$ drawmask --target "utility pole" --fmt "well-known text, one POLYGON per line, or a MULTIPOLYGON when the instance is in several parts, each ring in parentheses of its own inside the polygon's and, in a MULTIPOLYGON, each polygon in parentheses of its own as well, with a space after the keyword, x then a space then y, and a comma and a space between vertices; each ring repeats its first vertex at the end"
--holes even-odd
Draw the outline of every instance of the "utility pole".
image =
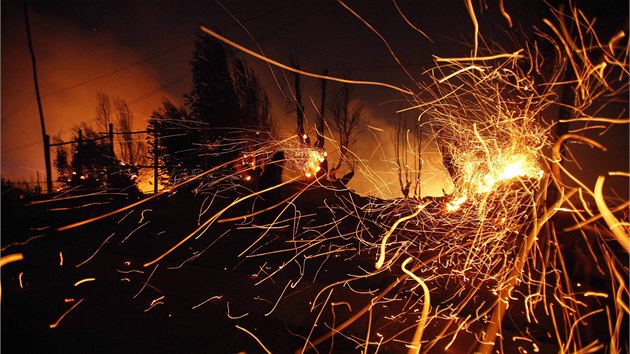
POLYGON ((114 146, 114 138, 113 123, 109 123, 108 128, 108 134, 109 146, 111 150, 110 152, 112 157, 115 157, 114 146))
POLYGON ((24 13, 28 42, 32 63, 33 75, 37 102, 44 146, 44 154, 46 173, 46 180, 47 192, 50 193, 53 191, 52 186, 51 159, 50 158, 50 141, 49 137, 46 133, 45 124, 40 94, 39 90, 36 66, 36 61, 31 38, 28 10, 26 0, 23 0, 24 13))
POLYGON ((158 134, 157 129, 153 129, 153 138, 154 147, 153 145, 154 162, 153 166, 154 170, 154 176, 153 180, 154 188, 154 194, 158 194, 158 175, 159 171, 158 169, 159 165, 159 161, 158 150, 159 152, 158 134))
MULTIPOLYGON (((326 106, 326 86, 327 80, 322 78, 320 83, 321 91, 321 103, 319 115, 317 117, 316 130, 317 136, 317 140, 315 146, 321 149, 325 148, 324 147, 324 118, 326 106)), ((328 69, 325 69, 323 75, 326 76, 328 75, 328 69)))

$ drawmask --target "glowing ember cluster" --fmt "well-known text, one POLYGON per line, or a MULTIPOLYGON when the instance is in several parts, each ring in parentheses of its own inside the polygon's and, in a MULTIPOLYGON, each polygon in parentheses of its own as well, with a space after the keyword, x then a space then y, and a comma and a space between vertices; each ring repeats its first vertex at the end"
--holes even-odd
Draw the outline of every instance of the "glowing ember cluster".
POLYGON ((252 180, 252 175, 255 174, 257 165, 256 160, 257 158, 255 154, 251 153, 244 153, 240 163, 236 168, 241 171, 241 176, 244 181, 248 182, 252 180))
POLYGON ((290 139, 282 142, 279 146, 284 153, 286 158, 286 164, 284 165, 288 175, 303 176, 307 179, 311 179, 316 176, 322 169, 328 155, 327 151, 302 142, 296 143, 290 139))
POLYGON ((418 98, 421 116, 428 116, 435 138, 451 176, 453 184, 453 197, 448 209, 455 210, 464 202, 475 202, 481 199, 475 195, 494 193, 494 197, 502 198, 495 193, 506 183, 518 179, 539 181, 543 175, 541 164, 545 147, 550 147, 547 140, 549 127, 542 119, 542 113, 551 103, 534 90, 535 82, 521 71, 518 62, 522 57, 518 52, 486 60, 483 66, 471 64, 469 58, 438 59, 439 65, 430 72, 429 83, 418 98))
POLYGON ((468 154, 463 152, 461 157, 463 161, 462 165, 461 184, 459 188, 464 191, 475 194, 488 193, 496 189, 501 182, 508 182, 520 177, 538 180, 543 176, 543 172, 538 163, 538 157, 535 151, 528 150, 521 148, 520 151, 512 153, 502 151, 498 151, 482 159, 476 159, 468 154))
POLYGON ((306 156, 305 161, 303 167, 303 173, 306 178, 310 178, 316 175, 321 169, 321 165, 325 160, 327 156, 327 152, 325 151, 314 148, 306 148, 306 156))

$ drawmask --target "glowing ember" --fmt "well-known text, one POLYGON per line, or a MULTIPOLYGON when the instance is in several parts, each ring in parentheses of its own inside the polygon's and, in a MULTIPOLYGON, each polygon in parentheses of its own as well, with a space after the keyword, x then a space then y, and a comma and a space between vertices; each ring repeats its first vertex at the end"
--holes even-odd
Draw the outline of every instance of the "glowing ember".
POLYGON ((458 210, 460 207, 468 198, 467 196, 461 196, 451 201, 446 204, 447 211, 451 212, 454 211, 458 210))
POLYGON ((501 152, 495 154, 491 154, 490 158, 473 161, 464 162, 462 177, 461 177, 464 184, 463 189, 472 191, 474 193, 487 193, 495 189, 500 182, 507 182, 518 177, 523 177, 538 180, 543 177, 543 172, 536 161, 536 154, 512 154, 501 152))
POLYGON ((323 151, 313 148, 308 148, 305 159, 306 159, 303 166, 303 172, 305 177, 310 178, 314 176, 321 171, 321 165, 327 157, 327 152, 323 151))

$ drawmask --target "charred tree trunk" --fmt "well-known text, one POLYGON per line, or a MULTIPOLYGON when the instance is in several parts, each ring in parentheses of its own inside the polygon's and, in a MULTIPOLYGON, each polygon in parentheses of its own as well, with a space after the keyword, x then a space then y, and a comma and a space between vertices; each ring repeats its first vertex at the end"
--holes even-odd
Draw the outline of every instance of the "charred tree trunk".
MULTIPOLYGON (((302 102, 302 93, 300 77, 299 73, 295 73, 294 77, 295 97, 296 105, 297 133, 299 142, 306 143, 306 138, 304 128, 304 106, 302 102)), ((296 70, 300 70, 299 65, 295 59, 292 59, 293 66, 296 70)))
MULTIPOLYGON (((326 86, 327 80, 322 78, 320 85, 321 85, 321 100, 320 111, 317 120, 316 128, 317 134, 317 140, 315 146, 322 149, 324 148, 324 120, 326 105, 326 86)), ((328 76, 328 71, 326 68, 324 71, 324 76, 328 76)))

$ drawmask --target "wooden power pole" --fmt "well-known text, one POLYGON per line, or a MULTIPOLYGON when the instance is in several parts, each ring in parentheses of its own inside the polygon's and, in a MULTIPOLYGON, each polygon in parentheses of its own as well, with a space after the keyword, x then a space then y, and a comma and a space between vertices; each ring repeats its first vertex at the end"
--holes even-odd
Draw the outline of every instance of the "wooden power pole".
POLYGON ((46 184, 48 193, 52 193, 52 175, 51 170, 50 147, 50 138, 46 133, 45 124, 40 94, 39 90, 36 66, 36 61, 31 38, 28 10, 26 0, 23 0, 24 12, 28 42, 32 63, 33 75, 36 94, 37 103, 40 119, 43 140, 46 175, 46 184))

